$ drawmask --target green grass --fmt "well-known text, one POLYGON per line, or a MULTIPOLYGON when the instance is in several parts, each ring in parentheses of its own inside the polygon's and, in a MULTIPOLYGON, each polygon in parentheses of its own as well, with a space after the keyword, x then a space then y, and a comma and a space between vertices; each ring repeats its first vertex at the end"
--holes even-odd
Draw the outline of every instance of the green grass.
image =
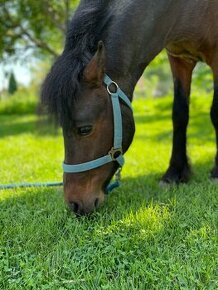
POLYGON ((31 89, 31 94, 29 89, 25 88, 20 88, 14 95, 10 95, 5 93, 0 94, 0 115, 5 114, 9 115, 10 114, 17 114, 22 115, 29 114, 33 114, 36 112, 37 100, 36 94, 34 89, 31 89))
MULTIPOLYGON (((205 96, 194 95, 191 105, 191 119, 188 133, 189 137, 188 149, 193 168, 193 176, 189 184, 163 188, 159 187, 159 179, 166 169, 170 158, 172 131, 171 118, 171 98, 153 100, 137 99, 134 102, 137 131, 134 141, 126 156, 126 164, 123 170, 123 182, 121 187, 109 196, 104 206, 91 216, 77 219, 67 211, 64 204, 61 189, 36 189, 5 191, 0 192, 0 289, 83 289, 92 290, 99 289, 122 290, 134 289, 181 290, 203 289, 208 290, 217 289, 217 199, 218 185, 209 180, 209 171, 212 166, 215 153, 215 138, 213 129, 209 119, 209 108, 211 99, 205 96)), ((1 115, 0 120, 0 162, 0 183, 32 181, 62 180, 61 162, 63 157, 63 143, 60 131, 56 134, 49 126, 42 127, 33 114, 19 115, 1 115)))

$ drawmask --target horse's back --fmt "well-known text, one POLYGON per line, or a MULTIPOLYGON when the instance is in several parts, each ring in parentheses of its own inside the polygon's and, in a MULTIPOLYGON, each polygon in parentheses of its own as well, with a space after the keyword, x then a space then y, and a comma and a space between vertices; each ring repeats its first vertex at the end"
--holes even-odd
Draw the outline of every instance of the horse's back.
POLYGON ((218 0, 197 0, 195 1, 185 1, 183 9, 179 12, 178 17, 171 34, 169 43, 167 43, 167 48, 170 54, 198 61, 198 60, 206 62, 210 65, 214 57, 218 57, 218 0))

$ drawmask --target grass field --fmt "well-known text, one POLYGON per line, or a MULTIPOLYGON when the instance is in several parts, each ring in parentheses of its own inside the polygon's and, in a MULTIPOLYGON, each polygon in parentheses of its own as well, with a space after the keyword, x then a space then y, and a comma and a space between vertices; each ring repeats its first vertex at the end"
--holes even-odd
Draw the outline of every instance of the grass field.
MULTIPOLYGON (((170 156, 172 132, 171 119, 171 101, 169 97, 161 99, 148 100, 139 98, 134 101, 136 128, 136 135, 133 143, 126 156, 126 164, 123 170, 123 182, 121 187, 109 196, 104 206, 91 216, 77 219, 67 211, 64 204, 61 189, 37 189, 0 191, 0 289, 60 289, 85 289, 89 290, 104 289, 117 290, 140 289, 175 290, 180 289, 187 290, 198 289, 213 290, 218 289, 217 257, 217 225, 218 185, 209 179, 209 171, 212 167, 215 153, 215 136, 209 117, 210 97, 195 95, 191 103, 191 119, 188 133, 189 137, 188 149, 193 168, 193 176, 189 184, 162 188, 159 185, 159 179, 166 169, 170 156)), ((63 157, 63 145, 60 131, 56 132, 48 126, 43 127, 34 114, 6 114, 0 115, 0 183, 12 182, 62 180, 61 162, 63 157)))

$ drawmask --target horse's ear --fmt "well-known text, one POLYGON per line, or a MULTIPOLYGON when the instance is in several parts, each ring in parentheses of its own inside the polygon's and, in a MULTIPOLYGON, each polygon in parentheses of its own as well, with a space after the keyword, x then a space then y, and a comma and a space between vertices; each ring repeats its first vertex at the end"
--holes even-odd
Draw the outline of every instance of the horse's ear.
POLYGON ((105 47, 102 41, 99 41, 98 46, 97 52, 95 54, 85 68, 83 73, 84 79, 87 83, 93 86, 99 86, 102 84, 104 76, 105 68, 105 47))

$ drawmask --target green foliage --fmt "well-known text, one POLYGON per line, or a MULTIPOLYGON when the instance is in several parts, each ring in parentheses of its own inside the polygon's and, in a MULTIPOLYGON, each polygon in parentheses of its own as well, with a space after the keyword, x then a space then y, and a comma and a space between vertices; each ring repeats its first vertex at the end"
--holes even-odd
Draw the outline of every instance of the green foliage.
MULTIPOLYGON (((123 290, 130 289, 148 290, 217 289, 216 259, 217 255, 217 185, 208 179, 208 172, 212 166, 215 153, 215 136, 210 120, 208 95, 194 91, 190 111, 191 118, 188 133, 189 146, 188 150, 192 161, 194 174, 189 184, 162 188, 157 184, 168 164, 170 155, 172 133, 171 116, 171 106, 172 98, 150 99, 136 98, 133 104, 136 123, 136 135, 133 143, 126 156, 126 164, 123 170, 123 185, 109 196, 104 207, 90 217, 77 219, 65 209, 61 189, 25 189, 1 192, 0 197, 0 289, 6 290, 33 289, 67 289, 71 290, 84 289, 90 290, 103 289, 123 290)), ((0 173, 1 183, 28 181, 62 180, 61 162, 63 157, 63 143, 61 132, 54 134, 52 128, 38 122, 35 115, 0 115, 0 158, 1 162, 0 173)))
POLYGON ((147 81, 148 85, 151 89, 154 97, 160 97, 168 94, 170 90, 171 88, 172 90, 172 79, 167 55, 165 51, 164 51, 158 55, 152 62, 146 70, 144 76, 144 77, 147 81))
POLYGON ((195 84, 195 89, 200 88, 205 90, 208 92, 212 93, 213 89, 213 75, 210 67, 207 66, 203 63, 198 63, 193 75, 193 79, 195 84))
MULTIPOLYGON (((141 91, 140 95, 147 97, 151 96, 156 97, 161 97, 165 96, 169 94, 173 95, 173 81, 171 73, 167 55, 165 51, 163 51, 152 61, 146 69, 142 78, 139 83, 139 89, 141 86, 141 91)), ((193 76, 193 80, 192 85, 193 91, 197 90, 210 92, 212 95, 213 85, 213 76, 210 68, 206 64, 202 63, 198 63, 194 71, 193 76)))
POLYGON ((9 80, 8 88, 8 92, 11 96, 12 95, 17 91, 17 84, 13 71, 10 75, 9 80))
POLYGON ((60 0, 62 1, 52 0, 49 1, 45 0, 34 1, 30 0, 5 0, 1 3, 0 16, 1 21, 0 30, 0 58, 6 59, 12 55, 17 55, 18 59, 22 59, 23 52, 28 50, 38 55, 44 55, 56 57, 62 48, 63 44, 63 40, 68 22, 73 10, 78 3, 78 0, 60 0))

